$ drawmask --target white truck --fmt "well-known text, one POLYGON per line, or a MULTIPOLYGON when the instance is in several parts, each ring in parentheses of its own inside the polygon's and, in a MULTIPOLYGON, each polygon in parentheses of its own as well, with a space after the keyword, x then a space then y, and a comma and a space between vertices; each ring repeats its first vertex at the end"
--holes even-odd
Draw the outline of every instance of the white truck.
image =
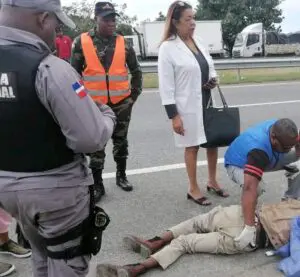
MULTIPOLYGON (((125 37, 133 46, 137 54, 142 60, 149 59, 157 59, 158 55, 159 45, 162 39, 164 31, 165 23, 164 21, 154 21, 152 22, 142 22, 140 26, 134 29, 135 35, 125 37)), ((219 57, 224 57, 225 52, 223 48, 222 28, 221 21, 196 21, 196 25, 195 36, 198 36, 202 39, 203 43, 212 56, 219 57)))
POLYGON ((232 56, 235 58, 243 57, 244 58, 248 57, 261 56, 272 56, 295 55, 300 55, 300 32, 296 33, 291 33, 287 34, 279 33, 272 31, 265 31, 262 23, 256 23, 248 26, 242 30, 242 32, 237 35, 234 46, 232 52, 232 56))

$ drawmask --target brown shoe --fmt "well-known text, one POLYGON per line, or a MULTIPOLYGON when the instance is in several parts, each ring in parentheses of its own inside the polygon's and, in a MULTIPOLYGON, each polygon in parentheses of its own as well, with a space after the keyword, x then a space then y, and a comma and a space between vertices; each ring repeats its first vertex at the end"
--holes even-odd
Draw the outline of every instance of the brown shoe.
POLYGON ((156 237, 150 240, 146 240, 133 236, 128 236, 123 239, 123 241, 126 247, 135 252, 140 254, 142 257, 147 258, 162 248, 165 244, 163 240, 160 237, 156 237))
POLYGON ((145 267, 143 265, 139 264, 134 264, 132 265, 126 265, 122 267, 118 268, 117 272, 117 276, 120 277, 136 277, 146 272, 147 271, 145 267))

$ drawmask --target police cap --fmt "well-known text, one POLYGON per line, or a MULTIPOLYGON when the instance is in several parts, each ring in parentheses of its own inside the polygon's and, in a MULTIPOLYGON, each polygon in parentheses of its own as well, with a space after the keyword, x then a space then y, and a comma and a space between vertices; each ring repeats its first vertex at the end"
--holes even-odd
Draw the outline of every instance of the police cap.
POLYGON ((63 12, 60 0, 1 0, 2 5, 5 5, 15 7, 19 7, 31 9, 42 12, 51 12, 55 13, 58 18, 63 24, 72 29, 76 27, 75 23, 63 12))

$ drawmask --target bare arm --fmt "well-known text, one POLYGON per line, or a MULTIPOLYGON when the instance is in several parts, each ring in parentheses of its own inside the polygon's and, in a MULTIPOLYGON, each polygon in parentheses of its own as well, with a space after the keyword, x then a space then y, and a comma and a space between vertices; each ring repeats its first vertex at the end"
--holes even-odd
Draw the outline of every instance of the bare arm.
POLYGON ((244 177, 244 184, 241 203, 242 201, 242 206, 244 217, 245 226, 246 225, 253 226, 255 223, 255 211, 257 203, 257 196, 258 198, 257 189, 259 184, 259 180, 257 178, 247 174, 245 174, 244 177))
POLYGON ((269 163, 269 158, 267 154, 263 151, 259 149, 254 149, 248 153, 247 162, 244 169, 244 183, 241 202, 242 202, 242 206, 244 215, 245 225, 253 226, 255 222, 255 211, 257 203, 259 182, 261 181, 264 171, 269 163))

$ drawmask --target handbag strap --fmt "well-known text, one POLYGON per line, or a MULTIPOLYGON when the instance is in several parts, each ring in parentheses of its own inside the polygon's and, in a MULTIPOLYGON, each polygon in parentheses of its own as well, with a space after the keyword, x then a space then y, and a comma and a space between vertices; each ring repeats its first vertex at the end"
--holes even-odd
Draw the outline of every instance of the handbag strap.
MULTIPOLYGON (((228 108, 228 104, 227 103, 220 87, 218 83, 217 87, 222 103, 224 108, 228 108)), ((212 95, 210 95, 209 102, 208 100, 207 107, 206 106, 207 110, 210 106, 212 102, 212 95)))
POLYGON ((217 86, 219 93, 220 96, 224 107, 227 108, 228 108, 228 104, 227 103, 220 87, 219 84, 217 86))

